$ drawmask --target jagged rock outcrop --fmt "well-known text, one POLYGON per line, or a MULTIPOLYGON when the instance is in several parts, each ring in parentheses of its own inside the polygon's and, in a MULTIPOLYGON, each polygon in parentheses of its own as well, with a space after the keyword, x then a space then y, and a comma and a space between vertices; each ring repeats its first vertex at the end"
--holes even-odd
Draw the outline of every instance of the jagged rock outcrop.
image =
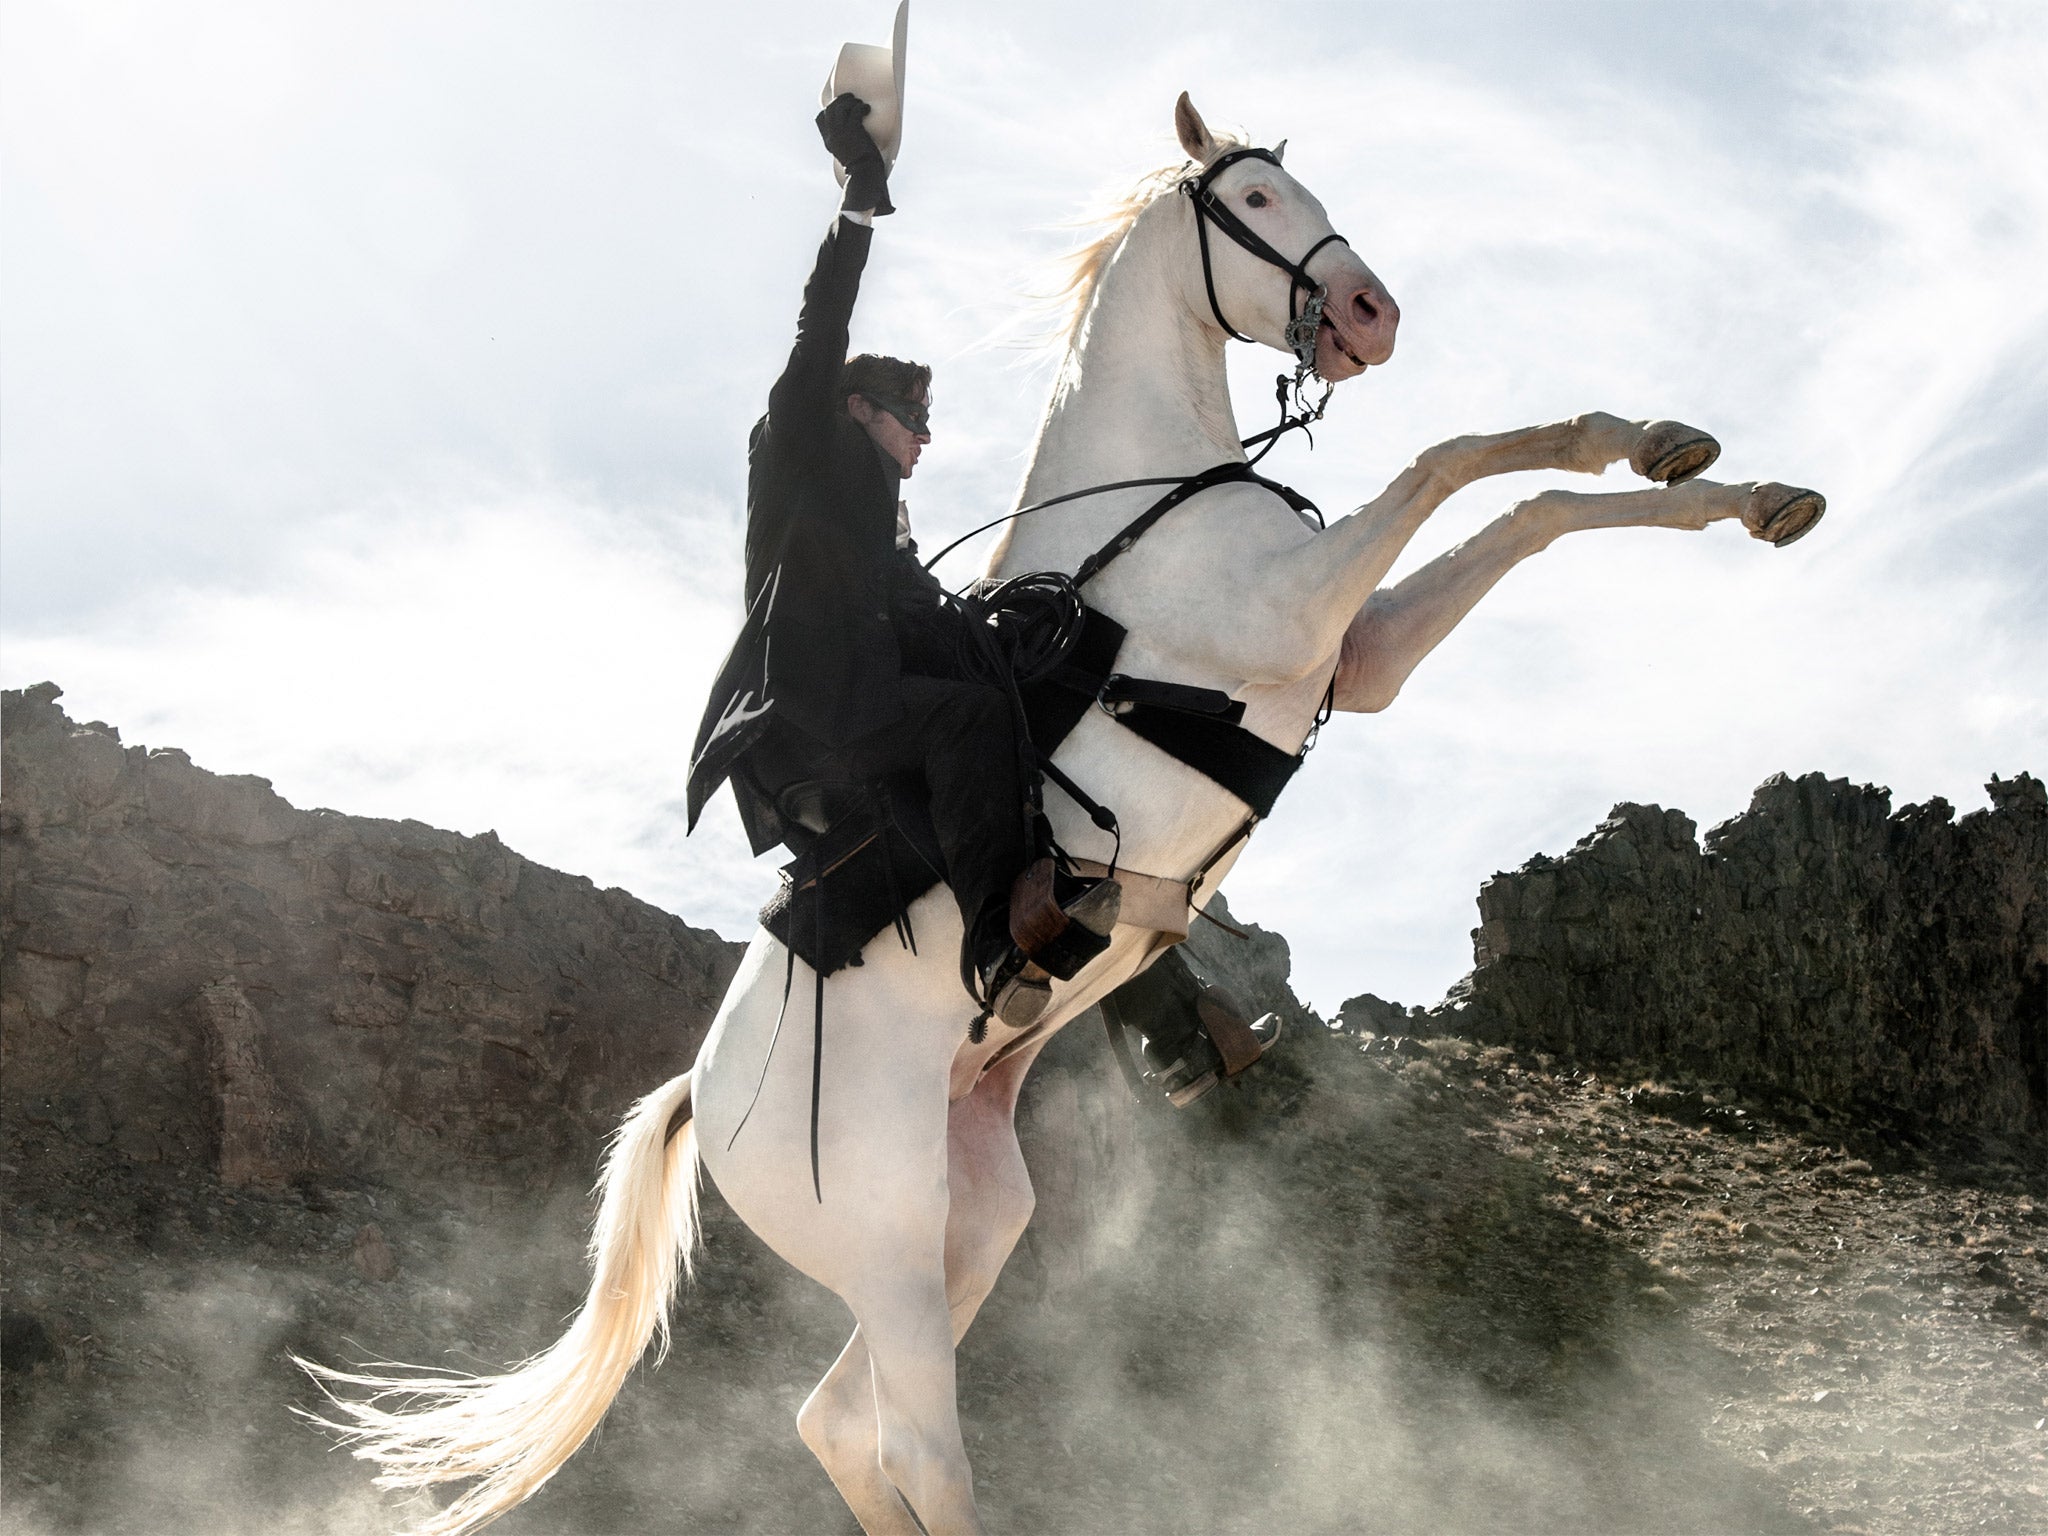
POLYGON ((1417 1024, 1426 1021, 1428 1013, 1424 1009, 1408 1007, 1383 999, 1371 992, 1344 1000, 1334 1026, 1351 1035, 1401 1036, 1412 1032, 1417 1024))
POLYGON ((0 1110, 10 1121, 115 1150, 138 1162, 212 1162, 228 1183, 273 1187, 303 1178, 534 1180, 562 1170, 586 1180, 597 1148, 630 1100, 691 1063, 741 948, 628 895, 524 860, 495 837, 291 807, 260 777, 208 773, 178 750, 124 747, 112 726, 72 722, 45 685, 4 694, 4 793, 0 793, 0 1110))
POLYGON ((1640 1063, 1850 1109, 1897 1110, 1927 1124, 2001 1135, 2048 1133, 2048 793, 2031 775, 1990 781, 1991 809, 1956 818, 1940 798, 1891 813, 1889 791, 1813 774, 1765 781, 1747 811, 1694 840, 1694 824, 1680 812, 1626 803, 1560 860, 1542 856, 1481 886, 1474 970, 1430 1016, 1428 1028, 1539 1048, 1584 1061, 1640 1063))

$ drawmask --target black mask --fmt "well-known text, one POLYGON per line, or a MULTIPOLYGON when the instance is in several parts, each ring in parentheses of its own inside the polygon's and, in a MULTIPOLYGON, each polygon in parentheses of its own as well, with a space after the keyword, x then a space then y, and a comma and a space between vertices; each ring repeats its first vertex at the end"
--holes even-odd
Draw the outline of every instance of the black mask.
POLYGON ((888 413, 913 434, 930 436, 929 402, 907 400, 863 390, 862 395, 871 405, 888 413))

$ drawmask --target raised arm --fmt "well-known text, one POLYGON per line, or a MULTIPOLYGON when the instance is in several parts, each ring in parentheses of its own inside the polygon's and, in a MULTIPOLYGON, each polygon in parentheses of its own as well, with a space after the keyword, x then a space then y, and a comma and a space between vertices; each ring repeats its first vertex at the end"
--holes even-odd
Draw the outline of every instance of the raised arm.
POLYGON ((840 403, 834 399, 837 382, 847 355, 850 320, 872 239, 872 229, 842 216, 834 220, 821 245, 813 271, 806 284, 795 343, 784 370, 770 390, 767 431, 782 452, 806 457, 829 441, 831 419, 840 403))
POLYGON ((842 208, 825 237, 804 292, 795 344, 785 369, 769 393, 768 433, 781 452, 805 457, 829 441, 831 422, 841 403, 835 397, 838 377, 847 355, 850 320, 872 239, 872 218, 895 211, 888 197, 885 164, 861 122, 869 105, 849 93, 841 95, 817 115, 818 128, 826 146, 849 173, 842 208))

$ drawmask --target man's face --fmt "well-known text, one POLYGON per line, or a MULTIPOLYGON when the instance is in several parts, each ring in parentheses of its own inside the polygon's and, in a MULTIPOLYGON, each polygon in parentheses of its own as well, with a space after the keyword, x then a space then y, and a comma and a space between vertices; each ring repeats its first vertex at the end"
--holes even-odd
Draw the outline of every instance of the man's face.
POLYGON ((877 445, 896 462, 904 479, 911 477, 923 446, 931 441, 927 414, 928 395, 922 393, 911 400, 896 400, 880 394, 873 396, 858 394, 847 397, 848 414, 863 426, 877 445))

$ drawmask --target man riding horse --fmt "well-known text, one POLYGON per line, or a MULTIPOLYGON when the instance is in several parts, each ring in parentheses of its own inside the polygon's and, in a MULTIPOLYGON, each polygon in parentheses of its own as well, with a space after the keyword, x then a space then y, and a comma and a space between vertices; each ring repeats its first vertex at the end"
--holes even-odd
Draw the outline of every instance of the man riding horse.
POLYGON ((1064 932, 1062 956, 1013 939, 1012 907, 1027 911, 1036 893, 1017 888, 1030 858, 1025 773, 1010 695, 964 674, 961 659, 969 619, 918 561, 899 491, 929 440, 930 368, 874 354, 845 359, 850 321, 878 216, 889 214, 888 164, 864 124, 871 105, 845 91, 817 115, 821 138, 846 173, 845 195, 806 285, 795 346, 750 437, 745 623, 713 686, 693 753, 686 808, 692 829, 708 796, 729 779, 754 853, 790 840, 796 816, 791 794, 822 781, 851 786, 909 777, 918 783, 963 923, 962 974, 979 1003, 1012 1028, 1029 1027, 1050 999, 1049 975, 1072 974, 1071 951, 1099 952, 1117 918, 1117 886, 1101 880, 1077 890, 1036 929, 1064 932))

